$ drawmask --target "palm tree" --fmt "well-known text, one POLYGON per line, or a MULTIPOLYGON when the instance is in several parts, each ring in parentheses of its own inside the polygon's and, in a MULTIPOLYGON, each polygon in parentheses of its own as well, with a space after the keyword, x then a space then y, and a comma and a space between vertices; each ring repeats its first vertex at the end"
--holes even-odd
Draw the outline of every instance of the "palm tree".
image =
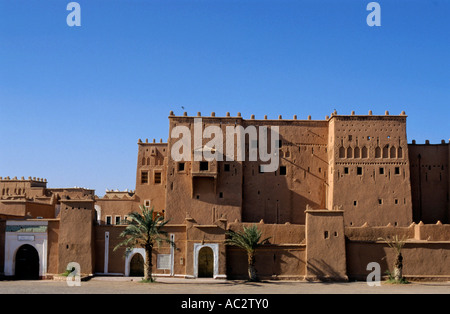
POLYGON ((153 282, 152 273, 152 251, 155 244, 159 246, 161 242, 166 242, 173 246, 175 246, 174 242, 169 239, 167 232, 161 229, 169 222, 164 220, 164 217, 158 214, 154 215, 153 207, 150 211, 146 206, 140 206, 141 212, 134 212, 130 213, 126 222, 127 226, 126 227, 119 236, 126 239, 117 245, 114 249, 115 250, 124 245, 129 250, 138 247, 145 248, 144 277, 144 281, 148 281, 153 282))
POLYGON ((396 258, 394 264, 394 271, 393 280, 396 282, 404 282, 403 273, 403 261, 402 250, 404 246, 406 241, 406 237, 402 237, 401 240, 398 235, 396 235, 391 239, 387 238, 387 239, 380 238, 382 239, 394 250, 396 254, 396 258))
POLYGON ((256 249, 264 243, 270 239, 270 237, 260 241, 262 233, 257 227, 256 225, 253 225, 249 227, 243 227, 243 232, 236 232, 232 230, 229 230, 225 233, 230 237, 225 240, 225 244, 239 247, 243 249, 247 252, 248 262, 248 275, 250 281, 256 281, 258 280, 255 267, 255 257, 256 249))

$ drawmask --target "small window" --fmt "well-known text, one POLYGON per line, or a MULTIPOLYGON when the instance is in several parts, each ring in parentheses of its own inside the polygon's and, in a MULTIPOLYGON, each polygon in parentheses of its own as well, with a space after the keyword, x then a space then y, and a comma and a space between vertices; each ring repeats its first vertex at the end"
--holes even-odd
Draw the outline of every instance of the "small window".
POLYGON ((328 239, 329 238, 329 234, 328 231, 325 231, 324 234, 324 239, 328 239))
POLYGON ((178 165, 178 171, 184 171, 185 169, 185 163, 183 162, 179 162, 178 165))
POLYGON ((379 169, 379 174, 382 175, 384 174, 384 169, 385 168, 381 167, 379 169))
POLYGON ((380 205, 384 204, 383 203, 382 199, 378 199, 378 204, 380 205))
POLYGON ((363 172, 362 167, 357 167, 357 175, 362 175, 363 172))
POLYGON ((395 198, 394 202, 396 206, 398 203, 399 203, 397 198, 396 200, 395 198))
POLYGON ((112 223, 112 217, 110 216, 106 216, 106 225, 111 225, 112 223))
POLYGON ((357 206, 357 202, 356 199, 353 203, 354 206, 357 206))
POLYGON ((224 164, 224 170, 225 172, 229 172, 230 170, 230 164, 224 164))
POLYGON ((120 225, 121 223, 121 217, 119 216, 115 216, 115 223, 116 225, 120 225))
POLYGON ((393 172, 397 175, 401 174, 400 173, 400 167, 395 167, 395 172, 393 172))
POLYGON ((200 171, 206 171, 209 169, 209 165, 208 162, 203 161, 201 162, 200 163, 200 171))
POLYGON ((344 174, 348 174, 349 172, 349 168, 348 167, 344 167, 344 174))
POLYGON ((352 135, 348 135, 348 141, 352 141, 352 135))
POLYGON ((280 166, 280 175, 286 175, 286 166, 280 166))
POLYGON ((223 192, 219 192, 219 198, 223 198, 223 192))
POLYGON ((148 208, 149 208, 151 204, 151 200, 145 200, 144 202, 144 206, 148 208))
POLYGON ((148 172, 146 171, 142 171, 141 174, 141 184, 147 184, 148 182, 148 172))
POLYGON ((161 172, 155 172, 154 175, 154 183, 156 184, 160 184, 161 182, 161 172))

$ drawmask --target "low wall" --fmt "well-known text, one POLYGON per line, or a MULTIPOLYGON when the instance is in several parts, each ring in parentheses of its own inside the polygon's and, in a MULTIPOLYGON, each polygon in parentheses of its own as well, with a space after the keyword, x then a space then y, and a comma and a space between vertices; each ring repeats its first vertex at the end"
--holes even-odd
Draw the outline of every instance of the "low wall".
MULTIPOLYGON (((265 245, 257 250, 255 266, 259 279, 284 280, 303 280, 305 273, 305 263, 306 245, 265 245)), ((248 279, 247 260, 247 255, 245 251, 236 247, 232 247, 228 246, 226 250, 227 262, 227 279, 248 279)))
MULTIPOLYGON (((242 231, 244 226, 248 227, 254 224, 262 231, 261 240, 270 237, 268 243, 257 249, 255 267, 258 275, 260 279, 270 279, 303 280, 305 273, 306 248, 305 239, 305 225, 289 224, 242 223, 233 222, 228 225, 228 229, 235 231, 242 231)), ((239 248, 231 246, 227 246, 226 251, 227 273, 227 278, 232 279, 248 279, 248 274, 247 265, 248 265, 246 252, 239 248)))
MULTIPOLYGON (((408 240, 402 250, 403 262, 403 274, 406 278, 420 280, 420 279, 427 280, 450 280, 450 241, 426 241, 408 240)), ((396 256, 394 250, 387 245, 384 241, 376 241, 372 242, 366 241, 347 241, 346 245, 347 263, 347 272, 349 279, 362 280, 366 280, 367 276, 373 269, 366 270, 368 264, 372 262, 376 262, 380 264, 382 276, 387 276, 386 271, 392 272, 394 263, 396 256)))

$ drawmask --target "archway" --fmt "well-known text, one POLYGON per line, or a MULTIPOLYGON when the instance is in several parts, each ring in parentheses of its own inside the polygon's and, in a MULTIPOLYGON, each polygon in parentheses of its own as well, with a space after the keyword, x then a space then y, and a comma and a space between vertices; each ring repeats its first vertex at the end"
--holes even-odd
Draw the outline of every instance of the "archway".
POLYGON ((135 254, 134 254, 130 262, 130 271, 129 276, 133 276, 137 277, 140 276, 144 276, 144 260, 141 254, 137 253, 135 254))
POLYGON ((32 246, 28 244, 23 244, 17 251, 15 261, 15 276, 17 279, 28 280, 34 280, 39 279, 39 255, 36 249, 32 246))
POLYGON ((198 255, 198 277, 213 277, 214 273, 214 255, 213 250, 209 247, 205 246, 200 249, 198 255))

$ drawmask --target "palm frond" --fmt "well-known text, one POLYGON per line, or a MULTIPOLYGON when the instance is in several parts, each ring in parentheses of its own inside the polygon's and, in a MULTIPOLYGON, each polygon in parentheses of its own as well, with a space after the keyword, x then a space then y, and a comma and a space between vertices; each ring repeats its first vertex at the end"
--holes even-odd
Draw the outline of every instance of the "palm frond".
POLYGON ((145 206, 140 206, 141 212, 135 212, 129 213, 127 222, 126 223, 126 228, 120 233, 119 237, 126 238, 126 239, 118 244, 114 249, 115 251, 120 247, 124 246, 128 248, 140 247, 144 247, 147 245, 152 245, 156 242, 157 243, 166 242, 175 247, 175 243, 169 239, 168 233, 161 229, 170 221, 164 221, 164 217, 158 215, 154 216, 154 209, 150 209, 145 206))
POLYGON ((244 226, 242 232, 230 230, 226 233, 228 237, 225 241, 225 245, 231 245, 239 247, 249 252, 254 252, 257 248, 270 239, 270 237, 261 240, 262 232, 258 229, 256 225, 252 225, 249 227, 244 226))

